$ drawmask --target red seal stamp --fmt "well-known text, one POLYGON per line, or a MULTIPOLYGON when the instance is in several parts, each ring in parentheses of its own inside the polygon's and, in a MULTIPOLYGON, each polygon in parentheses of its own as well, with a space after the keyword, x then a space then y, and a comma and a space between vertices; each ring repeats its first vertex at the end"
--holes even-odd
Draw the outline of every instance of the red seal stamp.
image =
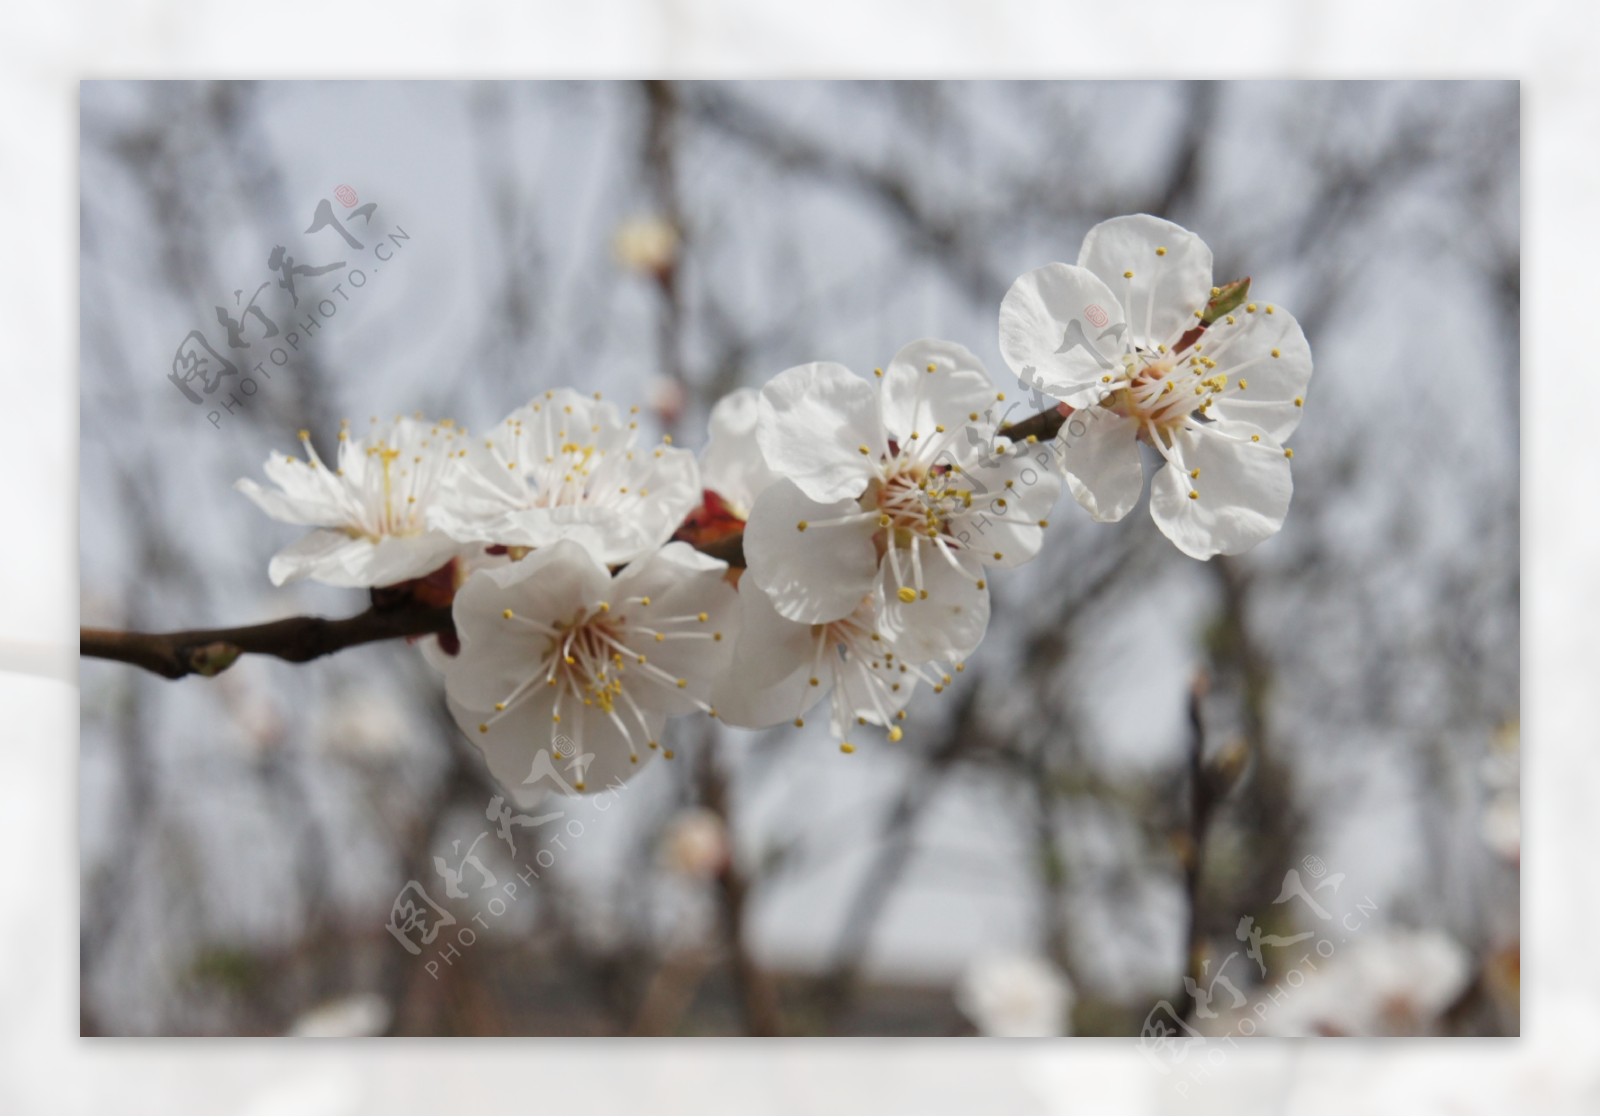
POLYGON ((1084 308, 1084 316, 1095 328, 1101 328, 1107 325, 1109 317, 1106 311, 1097 304, 1092 304, 1084 308))
POLYGON ((358 196, 355 190, 347 184, 340 184, 334 191, 335 197, 347 208, 355 206, 358 201, 358 196))

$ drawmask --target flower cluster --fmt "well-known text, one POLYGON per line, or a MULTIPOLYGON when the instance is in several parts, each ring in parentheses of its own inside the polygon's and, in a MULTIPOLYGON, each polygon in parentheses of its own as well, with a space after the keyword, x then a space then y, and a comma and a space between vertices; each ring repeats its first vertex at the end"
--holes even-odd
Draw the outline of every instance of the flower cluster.
POLYGON ((760 393, 755 437, 771 478, 751 509, 743 540, 749 575, 740 586, 745 628, 724 704, 741 724, 766 725, 801 716, 819 697, 832 691, 832 730, 848 753, 852 726, 886 726, 891 740, 900 739, 905 706, 919 681, 941 689, 984 636, 990 612, 985 567, 1018 565, 1036 555, 1061 483, 1048 450, 1018 448, 998 433, 993 404, 1001 397, 973 353, 951 342, 922 341, 906 346, 869 381, 834 363, 809 364, 781 372, 760 393))
POLYGON ((973 352, 950 341, 914 341, 868 377, 829 361, 798 366, 715 404, 704 455, 644 442, 637 423, 598 396, 548 390, 478 437, 452 422, 399 417, 357 436, 344 424, 332 467, 301 431, 306 456, 274 455, 265 466, 271 489, 245 479, 237 485, 272 518, 316 529, 271 559, 274 584, 304 578, 453 606, 454 629, 427 653, 444 672, 449 707, 503 784, 518 789, 554 751, 570 759, 579 792, 623 779, 659 752, 665 719, 697 710, 746 728, 803 723, 811 708, 828 698, 831 730, 845 753, 860 726, 876 726, 897 742, 918 684, 942 692, 989 627, 989 570, 1024 564, 1038 553, 1063 481, 1096 520, 1121 520, 1142 492, 1141 443, 1165 461, 1149 501, 1156 524, 1185 553, 1200 558, 1247 549, 1281 527, 1291 493, 1286 438, 1298 422, 1312 365, 1303 334, 1280 307, 1247 301, 1249 280, 1212 288, 1210 252, 1192 232, 1144 215, 1106 221, 1089 232, 1076 266, 1052 264, 1019 278, 1000 307, 1000 350, 1023 382, 1063 402, 1026 436, 997 416, 1004 399, 973 352))
POLYGON ((274 585, 303 578, 349 587, 389 586, 430 575, 454 561, 476 568, 486 556, 534 549, 565 539, 579 543, 601 563, 621 564, 643 556, 666 541, 700 498, 698 469, 691 453, 668 446, 642 447, 637 421, 624 418, 606 401, 561 388, 517 409, 484 437, 475 439, 453 421, 398 416, 388 425, 374 417, 367 435, 353 435, 347 420, 339 430, 337 461, 331 469, 319 456, 307 431, 299 432, 306 457, 271 456, 264 469, 277 491, 245 478, 235 484, 273 519, 319 529, 274 557, 268 571, 274 585))
POLYGON ((1275 304, 1248 301, 1248 281, 1212 287, 1212 253, 1198 236, 1175 224, 1145 215, 1116 218, 1090 229, 1076 265, 1050 264, 1020 277, 1002 301, 1000 347, 1018 378, 1085 414, 1062 431, 1062 462, 1074 496, 1097 521, 1119 521, 1134 507, 1144 486, 1140 442, 1154 450, 1165 462, 1152 484, 1150 511, 1159 529, 1183 552, 1199 559, 1245 551, 1277 532, 1285 520, 1292 490, 1287 439, 1299 422, 1312 369, 1309 348, 1296 320, 1275 304))

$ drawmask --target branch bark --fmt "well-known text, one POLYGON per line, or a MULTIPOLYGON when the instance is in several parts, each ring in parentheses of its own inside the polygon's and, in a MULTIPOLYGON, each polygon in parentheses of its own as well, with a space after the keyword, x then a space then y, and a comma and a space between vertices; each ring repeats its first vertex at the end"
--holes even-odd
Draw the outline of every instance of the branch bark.
POLYGON ((115 660, 141 667, 172 680, 190 675, 213 676, 230 666, 242 654, 263 654, 299 664, 347 648, 377 641, 454 631, 450 607, 406 605, 387 608, 375 606, 356 616, 337 619, 304 616, 244 627, 186 630, 163 633, 144 633, 85 627, 80 630, 81 656, 115 660))

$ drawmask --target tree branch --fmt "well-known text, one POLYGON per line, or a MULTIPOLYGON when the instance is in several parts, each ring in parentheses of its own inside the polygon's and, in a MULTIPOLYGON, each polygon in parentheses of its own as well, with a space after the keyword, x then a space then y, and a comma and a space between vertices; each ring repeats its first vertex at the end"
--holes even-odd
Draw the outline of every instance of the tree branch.
POLYGON ((1184 960, 1185 981, 1175 1000, 1177 1018, 1186 1020, 1196 1001, 1192 989, 1201 988, 1204 973, 1204 944, 1201 915, 1201 877, 1212 814, 1218 799, 1215 783, 1207 769, 1205 757, 1205 735, 1201 704, 1209 685, 1209 678, 1202 672, 1196 675, 1191 687, 1188 706, 1190 733, 1188 757, 1188 777, 1190 797, 1188 827, 1181 844, 1184 890, 1188 903, 1184 960))
POLYGON ((263 654, 299 664, 343 649, 382 640, 454 631, 450 607, 409 604, 388 608, 374 607, 349 618, 296 617, 245 627, 187 630, 164 633, 143 633, 84 627, 80 631, 81 656, 115 660, 138 666, 173 680, 189 675, 214 676, 229 667, 242 654, 263 654))

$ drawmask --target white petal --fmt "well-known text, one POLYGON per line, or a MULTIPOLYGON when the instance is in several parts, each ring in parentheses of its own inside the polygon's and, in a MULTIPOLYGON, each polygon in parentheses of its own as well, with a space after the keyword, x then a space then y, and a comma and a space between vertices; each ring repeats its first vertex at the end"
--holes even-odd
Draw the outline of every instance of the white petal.
POLYGON ((1272 314, 1265 313, 1265 304, 1258 303, 1256 312, 1237 311, 1231 326, 1225 320, 1210 327, 1203 342, 1204 352, 1218 361, 1216 372, 1229 376, 1228 389, 1212 403, 1211 414, 1216 418, 1249 422, 1281 442, 1293 434, 1303 413, 1302 405, 1313 370, 1309 346, 1297 321, 1283 309, 1275 306, 1272 314))
POLYGON ((812 624, 789 620, 778 613, 769 596, 754 579, 742 579, 738 593, 740 608, 740 631, 730 677, 749 687, 765 687, 784 679, 799 668, 808 668, 815 655, 815 638, 812 624))
MULTIPOLYGON (((298 465, 291 469, 301 487, 295 492, 268 489, 248 477, 235 481, 234 488, 248 497, 268 516, 280 522, 301 525, 334 526, 343 519, 340 509, 321 493, 312 491, 304 482, 312 472, 308 466, 298 465)), ((270 479, 275 470, 276 460, 269 460, 267 471, 270 479)))
MULTIPOLYGON (((700 504, 703 494, 703 481, 695 455, 689 450, 664 445, 649 451, 649 464, 643 473, 643 490, 622 495, 635 497, 633 507, 643 513, 655 508, 661 519, 675 529, 689 512, 700 504)), ((626 502, 619 498, 614 501, 620 506, 626 506, 626 502)))
MULTIPOLYGON (((963 659, 976 649, 986 630, 990 609, 987 589, 979 589, 977 583, 983 576, 983 568, 971 552, 956 552, 959 570, 932 546, 921 549, 923 597, 912 588, 912 601, 902 601, 889 561, 883 561, 879 587, 883 602, 880 629, 906 661, 915 664, 934 660, 963 659)), ((901 550, 901 574, 911 581, 909 555, 901 550)))
POLYGON ((1072 496, 1099 522, 1115 522, 1125 517, 1138 501, 1144 482, 1144 469, 1137 439, 1139 427, 1136 419, 1122 417, 1101 407, 1075 412, 1064 424, 1057 436, 1056 444, 1072 496))
POLYGON ((631 461, 626 454, 610 454, 591 478, 589 499, 602 503, 610 514, 607 526, 609 545, 602 561, 612 565, 630 560, 666 542, 703 497, 702 480, 694 453, 671 445, 633 451, 631 461))
POLYGON ((446 675, 450 664, 454 662, 455 657, 444 649, 438 637, 430 635, 422 637, 416 642, 415 646, 422 659, 426 663, 442 677, 446 675))
POLYGON ((538 551, 511 565, 482 570, 470 577, 454 598, 453 615, 462 650, 447 665, 446 690, 453 700, 475 711, 488 711, 536 675, 550 638, 514 618, 521 617, 549 627, 569 620, 577 610, 595 606, 610 594, 611 579, 583 548, 566 541, 538 551), (506 608, 513 609, 514 619, 504 618, 506 608))
POLYGON ((449 562, 460 546, 444 535, 435 533, 406 537, 385 537, 375 542, 364 538, 355 538, 341 531, 321 530, 312 533, 277 553, 269 564, 269 577, 276 586, 304 577, 337 587, 363 588, 387 586, 429 574, 449 562))
POLYGON ((616 576, 619 589, 627 584, 630 593, 635 585, 650 593, 658 592, 665 596, 683 591, 688 580, 710 578, 712 583, 720 583, 728 570, 727 563, 697 550, 686 543, 672 542, 632 564, 616 576))
MULTIPOLYGON (((322 465, 313 466, 310 461, 285 455, 270 454, 262 469, 268 480, 279 487, 286 498, 301 509, 299 517, 286 522, 316 523, 320 526, 338 526, 347 522, 360 500, 351 498, 351 494, 358 492, 351 478, 337 474, 322 465)), ((342 440, 339 444, 342 455, 347 442, 342 440)))
POLYGON ((437 570, 464 548, 443 533, 427 532, 420 535, 403 537, 389 536, 378 539, 363 574, 364 585, 381 587, 424 576, 437 570))
POLYGON ((634 740, 631 751, 627 737, 597 708, 565 703, 562 723, 553 721, 553 692, 542 689, 531 694, 523 703, 489 721, 484 715, 452 701, 448 705, 461 730, 482 754, 491 774, 521 807, 533 806, 549 792, 595 794, 630 778, 659 752, 649 748, 649 740, 658 740, 666 718, 646 712, 644 726, 631 717, 625 723, 634 740))
POLYGON ((362 582, 362 576, 373 549, 371 540, 354 538, 343 532, 319 529, 278 552, 269 562, 269 578, 275 586, 304 578, 311 578, 329 585, 354 588, 371 584, 362 582))
POLYGON ((879 395, 884 427, 904 450, 912 433, 917 432, 923 445, 932 445, 935 428, 940 424, 952 429, 970 424, 969 414, 987 412, 996 402, 996 389, 978 358, 957 343, 928 339, 903 346, 884 371, 879 395))
POLYGON ((1047 519, 1058 500, 1063 480, 1054 443, 1012 443, 1007 439, 996 440, 996 452, 964 467, 962 475, 973 494, 972 506, 951 521, 951 533, 985 565, 1018 566, 1034 557, 1042 546, 1043 530, 1039 523, 1047 519))
POLYGON ((572 542, 584 548, 600 563, 611 564, 630 560, 648 546, 636 542, 631 526, 623 524, 613 511, 604 507, 563 505, 554 507, 514 508, 487 514, 477 514, 438 510, 430 514, 429 524, 461 540, 531 548, 544 548, 561 541, 572 542))
POLYGON ((898 650, 895 661, 880 660, 863 662, 856 658, 838 659, 831 665, 836 682, 830 707, 830 729, 834 736, 844 739, 858 732, 861 722, 888 727, 895 721, 894 715, 907 706, 915 690, 917 676, 901 669, 898 650))
POLYGON ((563 710, 572 709, 573 713, 563 715, 563 724, 556 726, 555 747, 573 768, 569 776, 575 789, 584 794, 594 794, 624 782, 636 774, 661 750, 649 748, 649 742, 661 738, 666 717, 651 710, 644 710, 643 724, 620 706, 615 711, 626 732, 597 706, 589 707, 564 703, 563 710))
POLYGON ((1126 326, 1118 299, 1101 279, 1087 269, 1056 263, 1031 271, 1015 281, 1003 300, 1000 315, 1000 348, 1009 366, 1022 381, 1075 407, 1096 403, 1102 392, 1101 377, 1118 366, 1117 357, 1126 349, 1126 326))
POLYGON ((1099 276, 1120 298, 1132 335, 1128 340, 1152 350, 1160 343, 1171 345, 1182 332, 1197 323, 1193 312, 1202 309, 1209 298, 1212 279, 1212 253, 1197 235, 1169 221, 1142 214, 1114 218, 1093 227, 1083 241, 1078 264, 1099 276))
POLYGON ((699 552, 684 543, 673 542, 618 573, 611 591, 613 612, 630 627, 671 633, 665 641, 645 645, 650 663, 686 685, 679 689, 641 673, 628 672, 627 685, 633 698, 671 715, 690 712, 709 697, 713 681, 725 673, 732 659, 739 634, 739 597, 725 578, 727 565, 699 552), (688 625, 667 619, 702 615, 707 619, 688 625), (636 598, 649 598, 649 604, 640 604, 636 598), (687 638, 677 634, 687 631, 694 635, 687 638))
POLYGON ((542 766, 555 762, 553 739, 555 727, 552 721, 552 694, 542 690, 532 693, 520 706, 489 723, 485 712, 464 706, 447 693, 447 705, 461 732, 482 756, 491 775, 521 806, 529 806, 549 791, 568 793, 572 777, 562 772, 560 763, 548 769, 549 779, 523 784, 533 772, 540 750, 544 751, 542 766))
POLYGON ((790 480, 811 499, 824 503, 862 494, 887 448, 874 387, 838 364, 823 362, 794 367, 773 378, 762 390, 757 438, 769 468, 790 480))
POLYGON ((596 452, 605 451, 607 456, 630 449, 637 439, 636 431, 627 427, 613 405, 568 388, 551 390, 511 413, 489 437, 503 450, 512 452, 514 460, 527 465, 562 455, 564 445, 575 444, 593 447, 596 452))
POLYGON ((1158 528, 1186 554, 1203 561, 1217 554, 1238 554, 1275 534, 1283 524, 1293 491, 1290 464, 1283 449, 1269 435, 1245 423, 1218 423, 1193 426, 1178 432, 1172 451, 1177 464, 1167 463, 1152 481, 1151 511, 1158 528))
POLYGON ((805 663, 791 669, 787 675, 764 685, 755 685, 744 679, 745 659, 737 656, 730 674, 714 686, 712 702, 720 720, 730 725, 747 728, 764 728, 789 722, 807 712, 817 701, 829 692, 828 680, 822 679, 817 687, 810 686, 811 668, 805 663))
POLYGON ((769 468, 758 444, 756 434, 760 410, 760 393, 751 387, 729 393, 713 407, 708 422, 709 438, 700 462, 703 487, 717 493, 739 517, 747 519, 757 497, 780 478, 769 468))
MULTIPOLYGON (((515 453, 509 446, 501 448, 499 441, 471 438, 461 447, 466 453, 458 459, 459 465, 449 479, 441 496, 440 508, 429 512, 457 518, 465 525, 470 525, 476 518, 494 515, 505 510, 524 506, 530 499, 529 489, 519 471, 507 469, 508 453, 515 453)), ((476 538, 465 528, 447 527, 442 520, 435 525, 446 530, 461 531, 460 538, 476 538)))
POLYGON ((429 511, 429 524, 459 540, 539 548, 563 539, 579 543, 604 564, 626 563, 662 545, 702 498, 700 471, 692 453, 668 446, 634 450, 635 432, 624 427, 611 406, 563 388, 514 412, 489 439, 471 441, 442 503, 429 511), (582 474, 577 484, 567 479, 582 474))
POLYGON ((748 575, 769 594, 776 610, 788 619, 808 623, 825 622, 849 615, 872 588, 877 562, 872 537, 877 528, 874 518, 858 519, 848 524, 828 525, 824 521, 861 512, 857 501, 848 499, 822 505, 810 499, 787 479, 767 490, 757 501, 742 537, 748 575), (805 530, 797 529, 800 522, 808 524, 805 530))

